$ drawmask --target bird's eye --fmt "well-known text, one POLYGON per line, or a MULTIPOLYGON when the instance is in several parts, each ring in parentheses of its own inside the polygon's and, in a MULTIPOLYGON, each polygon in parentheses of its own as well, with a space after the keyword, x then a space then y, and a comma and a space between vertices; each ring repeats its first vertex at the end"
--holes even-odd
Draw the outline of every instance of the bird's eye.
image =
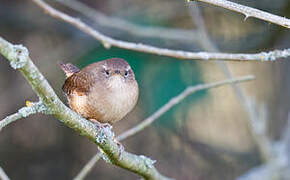
POLYGON ((111 73, 107 70, 104 71, 104 72, 106 76, 109 76, 110 74, 111 73))
POLYGON ((126 70, 124 73, 124 76, 127 77, 129 75, 129 71, 126 70))

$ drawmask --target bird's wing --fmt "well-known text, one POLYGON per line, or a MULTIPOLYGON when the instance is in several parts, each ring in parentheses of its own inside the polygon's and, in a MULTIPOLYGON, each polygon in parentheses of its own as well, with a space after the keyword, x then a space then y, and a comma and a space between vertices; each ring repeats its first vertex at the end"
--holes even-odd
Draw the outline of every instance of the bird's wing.
POLYGON ((59 62, 59 64, 60 68, 64 71, 67 77, 69 77, 75 73, 79 72, 80 70, 80 69, 70 63, 64 64, 66 63, 59 62))
POLYGON ((76 93, 81 96, 84 95, 86 95, 89 91, 93 83, 93 79, 91 75, 88 73, 80 71, 80 72, 75 73, 66 79, 66 80, 62 88, 63 91, 68 95, 75 93, 76 93))

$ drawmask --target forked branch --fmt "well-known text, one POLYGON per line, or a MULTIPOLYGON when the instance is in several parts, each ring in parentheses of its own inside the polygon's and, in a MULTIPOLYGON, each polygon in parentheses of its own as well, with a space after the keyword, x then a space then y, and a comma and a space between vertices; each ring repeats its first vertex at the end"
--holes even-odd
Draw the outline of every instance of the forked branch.
POLYGON ((9 60, 12 67, 19 70, 27 80, 37 94, 48 112, 53 115, 67 126, 75 130, 95 143, 104 153, 105 158, 113 164, 140 175, 146 179, 155 180, 166 180, 170 179, 160 174, 153 165, 154 161, 144 156, 140 156, 121 150, 118 145, 114 140, 114 133, 110 129, 104 128, 98 128, 92 123, 88 121, 64 105, 57 96, 52 88, 45 78, 31 60, 27 49, 21 45, 14 45, 0 37, 0 53, 9 60))
POLYGON ((27 107, 22 107, 22 108, 18 110, 18 112, 8 116, 2 120, 0 122, 0 132, 6 126, 15 121, 19 119, 24 118, 36 113, 48 113, 48 110, 42 102, 34 103, 29 102, 28 104, 27 102, 27 107))
MULTIPOLYGON (((247 76, 234 78, 212 83, 202 84, 187 87, 185 90, 178 95, 172 98, 164 105, 155 112, 150 116, 134 127, 124 132, 117 137, 117 140, 121 141, 136 134, 152 124, 152 123, 176 105, 182 101, 188 96, 198 91, 204 90, 212 88, 216 88, 221 86, 239 83, 246 81, 253 80, 255 77, 251 75, 247 76)), ((97 154, 90 159, 90 160, 82 169, 78 174, 74 180, 82 180, 91 170, 95 164, 99 159, 101 155, 101 153, 97 153, 97 154)))

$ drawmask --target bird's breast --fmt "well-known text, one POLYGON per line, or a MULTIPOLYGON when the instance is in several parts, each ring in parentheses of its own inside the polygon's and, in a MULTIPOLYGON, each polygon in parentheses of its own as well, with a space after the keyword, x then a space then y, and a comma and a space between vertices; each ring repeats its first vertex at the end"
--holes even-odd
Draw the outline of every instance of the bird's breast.
POLYGON ((116 81, 112 81, 112 84, 108 84, 104 87, 103 91, 99 92, 95 91, 97 93, 95 94, 90 94, 89 100, 94 104, 90 104, 95 107, 97 113, 102 114, 101 120, 100 118, 99 121, 104 122, 108 122, 112 123, 117 121, 123 118, 126 114, 132 110, 136 103, 138 98, 138 88, 137 83, 133 82, 134 83, 126 83, 123 81, 118 81, 118 78, 116 81))
POLYGON ((127 85, 123 85, 118 88, 111 90, 110 93, 107 94, 107 101, 110 102, 111 106, 111 111, 114 113, 119 114, 119 117, 122 118, 130 111, 131 111, 134 106, 135 106, 138 96, 138 89, 130 84, 125 84, 127 85))

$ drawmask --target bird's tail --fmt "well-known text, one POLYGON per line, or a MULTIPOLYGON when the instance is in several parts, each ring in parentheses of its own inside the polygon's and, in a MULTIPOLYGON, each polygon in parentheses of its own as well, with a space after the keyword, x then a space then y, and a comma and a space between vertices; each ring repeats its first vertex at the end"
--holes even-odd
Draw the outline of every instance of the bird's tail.
POLYGON ((58 63, 60 67, 64 72, 67 77, 69 77, 75 73, 80 71, 80 69, 70 63, 64 64, 66 63, 60 62, 58 63))

